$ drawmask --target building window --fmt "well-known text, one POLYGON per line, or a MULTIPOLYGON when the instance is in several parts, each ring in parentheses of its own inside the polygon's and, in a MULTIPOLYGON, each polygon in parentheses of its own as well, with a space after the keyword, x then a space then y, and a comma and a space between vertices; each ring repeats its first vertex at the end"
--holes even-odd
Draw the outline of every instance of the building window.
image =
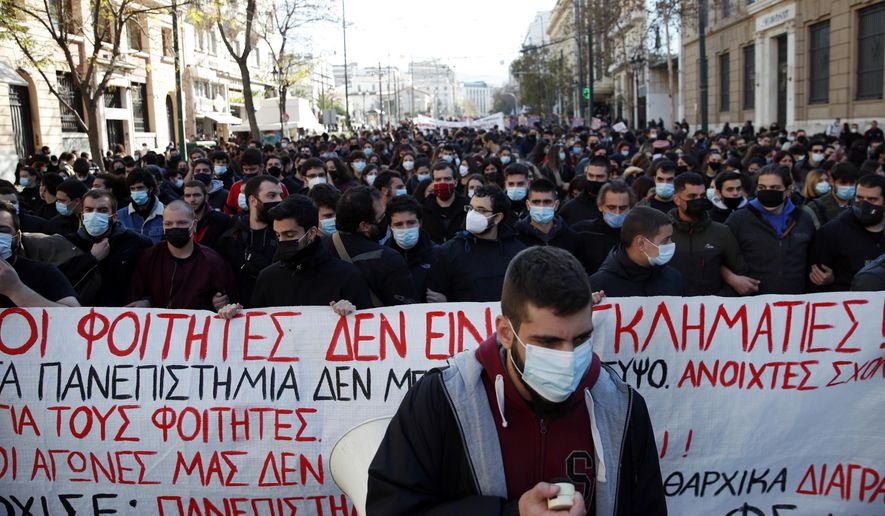
POLYGON ((195 45, 198 51, 205 51, 205 32, 199 29, 195 29, 195 45))
POLYGON ((755 109, 755 45, 750 45, 743 48, 743 109, 755 109))
POLYGON ((732 14, 732 9, 731 0, 722 0, 722 14, 723 18, 727 18, 731 16, 732 14))
POLYGON ((132 102, 132 112, 135 132, 150 132, 147 99, 147 88, 146 84, 133 83, 130 90, 132 102))
POLYGON ((104 104, 106 108, 122 108, 122 93, 121 88, 114 86, 108 86, 104 93, 104 104))
POLYGON ((208 37, 208 48, 207 50, 210 55, 217 55, 217 38, 216 34, 214 30, 210 30, 208 37))
POLYGON ((77 117, 83 118, 83 109, 82 98, 79 91, 74 86, 72 78, 70 73, 58 73, 57 78, 57 89, 59 96, 62 132, 82 132, 77 117), (62 98, 67 104, 63 103, 62 98))
POLYGON ((126 22, 126 27, 128 38, 128 45, 131 50, 140 51, 144 50, 142 43, 142 31, 140 25, 139 20, 135 18, 131 18, 126 22))
POLYGON ((885 46, 885 2, 880 2, 879 4, 860 10, 858 14, 859 23, 857 85, 858 83, 857 100, 883 99, 883 68, 885 68, 885 56, 883 56, 883 46, 885 46))
POLYGON ((720 112, 725 112, 729 111, 730 97, 729 99, 730 77, 730 63, 729 54, 726 53, 719 56, 719 83, 720 95, 720 112))
POLYGON ((162 40, 163 56, 168 57, 173 57, 174 51, 174 46, 172 30, 168 28, 162 28, 162 40))
POLYGON ((830 21, 824 21, 811 26, 809 30, 810 55, 809 66, 809 103, 827 103, 829 99, 829 72, 830 50, 830 21))

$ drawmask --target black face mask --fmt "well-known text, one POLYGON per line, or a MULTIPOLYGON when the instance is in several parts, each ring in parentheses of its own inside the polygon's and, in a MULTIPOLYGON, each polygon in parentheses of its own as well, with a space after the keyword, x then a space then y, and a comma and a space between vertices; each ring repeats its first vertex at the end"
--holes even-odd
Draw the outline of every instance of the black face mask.
POLYGON ((279 241, 274 256, 274 260, 282 263, 288 267, 296 268, 303 264, 306 259, 313 255, 314 246, 319 242, 316 238, 302 246, 303 239, 307 238, 307 233, 300 239, 284 241, 279 241))
POLYGON ((708 209, 712 206, 710 202, 706 197, 686 201, 685 213, 690 217, 695 218, 701 218, 708 209))
POLYGON ((280 204, 280 200, 275 202, 263 202, 258 211, 258 217, 261 222, 268 224, 272 224, 273 220, 269 214, 270 210, 280 204))
POLYGON ((677 165, 676 170, 676 174, 678 175, 687 172, 687 166, 683 165, 677 165))
POLYGON ((722 163, 718 162, 710 162, 709 161, 708 166, 712 171, 716 172, 720 171, 722 167, 722 163))
POLYGON ((280 177, 282 173, 282 169, 279 167, 274 166, 268 168, 267 171, 271 176, 279 178, 280 177))
POLYGON ((587 195, 593 196, 597 196, 605 182, 595 181, 587 181, 585 186, 584 191, 587 195))
POLYGON ((764 207, 771 208, 776 208, 784 203, 784 192, 772 190, 757 191, 757 198, 764 207))
POLYGON ((731 198, 727 198, 723 197, 721 200, 726 207, 731 210, 734 210, 739 208, 743 201, 742 197, 731 198))
POLYGON ((855 205, 852 209, 854 215, 857 220, 862 226, 867 227, 874 226, 880 223, 883 219, 883 215, 885 215, 885 211, 882 206, 874 205, 865 201, 859 205, 855 205))
POLYGON ((187 245, 191 240, 190 228, 171 228, 166 230, 165 231, 164 236, 166 241, 174 247, 181 249, 187 245))

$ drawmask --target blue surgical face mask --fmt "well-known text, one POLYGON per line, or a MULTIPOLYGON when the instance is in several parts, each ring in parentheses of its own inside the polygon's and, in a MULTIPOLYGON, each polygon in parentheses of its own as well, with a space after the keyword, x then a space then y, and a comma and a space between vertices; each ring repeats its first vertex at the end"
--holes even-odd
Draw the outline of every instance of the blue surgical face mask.
POLYGON ((576 155, 578 155, 582 153, 583 151, 583 147, 578 146, 574 146, 572 149, 572 153, 576 155))
POLYGON ((215 165, 214 168, 214 173, 219 176, 224 175, 227 171, 227 166, 225 165, 215 165))
POLYGON ((560 161, 564 161, 566 158, 566 153, 564 152, 559 152, 558 155, 560 161))
POLYGON ((407 189, 404 187, 399 188, 395 189, 394 194, 397 197, 407 195, 407 189))
POLYGON ((58 213, 63 216, 67 216, 71 215, 72 211, 68 206, 60 201, 56 201, 55 205, 58 213))
POLYGON ((110 226, 110 217, 108 214, 96 212, 83 213, 83 225, 86 231, 90 236, 97 237, 105 234, 110 226))
POLYGON ((555 215, 555 209, 551 206, 547 207, 543 206, 532 206, 530 209, 530 216, 533 221, 538 224, 547 224, 551 222, 555 215))
POLYGON ((501 156, 500 161, 505 165, 509 164, 511 161, 511 156, 509 155, 503 155, 505 156, 501 156))
POLYGON ((368 147, 363 150, 364 154, 368 157, 372 156, 373 152, 373 149, 370 147, 368 147))
POLYGON ((454 156, 449 154, 442 156, 442 159, 449 163, 452 163, 454 160, 454 156))
POLYGON ((30 187, 32 182, 31 178, 20 178, 19 181, 20 185, 25 188, 30 187))
POLYGON ((184 184, 184 180, 180 178, 177 179, 173 181, 176 188, 180 189, 182 188, 184 184))
POLYGON ((399 247, 405 250, 408 250, 414 247, 418 243, 420 236, 420 228, 416 226, 416 227, 401 229, 392 229, 393 238, 399 247))
POLYGON ((0 233, 0 259, 7 260, 7 262, 12 255, 12 244, 14 239, 13 235, 5 233, 0 233))
POLYGON ((141 191, 130 192, 130 196, 133 202, 137 205, 142 206, 148 203, 150 197, 148 191, 145 190, 141 191))
POLYGON ((515 351, 512 346, 509 353, 511 361, 527 385, 542 397, 550 402, 557 403, 564 401, 576 390, 593 360, 592 342, 589 338, 571 351, 561 351, 524 343, 516 333, 511 322, 508 321, 516 341, 525 348, 525 357, 522 371, 517 367, 513 358, 515 351))
POLYGON ((669 199, 673 197, 675 190, 674 184, 670 183, 655 183, 655 191, 658 196, 664 199, 669 199))
POLYGON ((417 174, 417 176, 416 176, 419 182, 424 181, 430 179, 430 174, 428 173, 424 174, 417 174))
POLYGON ((856 190, 856 186, 836 186, 836 197, 844 201, 849 201, 855 198, 856 190))
POLYGON ((332 235, 337 231, 336 224, 336 218, 332 217, 334 218, 329 218, 320 221, 322 232, 327 235, 332 235))
POLYGON ((831 191, 832 187, 829 182, 818 182, 815 186, 815 192, 819 195, 823 195, 827 194, 831 191))
POLYGON ((521 201, 525 199, 528 190, 524 187, 510 187, 506 189, 507 195, 511 201, 521 201))
POLYGON ((663 244, 657 245, 647 239, 646 240, 648 243, 658 248, 659 252, 658 256, 653 257, 646 255, 651 266, 662 266, 666 264, 671 260, 675 253, 676 247, 676 243, 663 244))
POLYGON ((361 160, 353 161, 352 165, 354 169, 357 173, 362 173, 366 166, 366 162, 361 160))
POLYGON ((376 174, 370 174, 366 176, 366 182, 368 186, 373 186, 375 180, 377 176, 376 174))
POLYGON ((628 211, 623 212, 619 214, 615 214, 610 212, 604 211, 603 216, 604 221, 610 228, 618 229, 622 227, 628 211))
POLYGON ((242 192, 241 191, 238 195, 237 199, 238 207, 243 211, 248 211, 248 205, 246 195, 242 192))

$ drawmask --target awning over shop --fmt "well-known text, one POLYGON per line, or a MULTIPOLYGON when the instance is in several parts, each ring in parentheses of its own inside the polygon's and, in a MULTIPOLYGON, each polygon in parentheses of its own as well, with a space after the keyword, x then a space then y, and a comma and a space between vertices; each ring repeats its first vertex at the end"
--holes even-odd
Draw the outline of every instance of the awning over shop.
POLYGON ((235 125, 243 123, 241 119, 232 115, 228 113, 212 112, 207 112, 203 113, 200 112, 196 113, 196 118, 207 118, 221 124, 235 125))
POLYGON ((0 83, 4 83, 17 86, 27 86, 28 84, 16 71, 13 67, 3 60, 0 60, 0 83))

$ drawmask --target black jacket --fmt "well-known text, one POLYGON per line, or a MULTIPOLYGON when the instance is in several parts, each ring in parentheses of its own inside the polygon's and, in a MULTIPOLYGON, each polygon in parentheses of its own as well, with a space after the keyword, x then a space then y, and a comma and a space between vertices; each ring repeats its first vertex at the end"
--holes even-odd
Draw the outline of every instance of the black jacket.
POLYGON ((676 252, 669 265, 678 270, 683 277, 686 296, 720 295, 719 296, 733 295, 734 291, 722 280, 721 266, 725 265, 734 273, 742 275, 745 271, 745 265, 736 239, 727 226, 712 221, 706 212, 698 222, 689 222, 681 220, 678 215, 678 210, 674 209, 669 214, 673 224, 674 231, 672 239, 676 246, 676 252))
POLYGON ((526 247, 516 236, 514 230, 505 225, 499 225, 498 240, 489 240, 481 239, 466 231, 462 231, 453 239, 440 246, 433 263, 427 285, 428 289, 446 296, 447 302, 480 302, 500 300, 505 272, 512 258, 526 247))
POLYGON ((528 247, 537 246, 551 246, 560 248, 569 252, 581 260, 580 254, 581 243, 578 234, 573 231, 560 217, 556 216, 553 222, 553 226, 550 232, 546 234, 542 232, 532 225, 530 217, 525 217, 519 220, 516 224, 517 238, 528 247))
POLYGON ((183 194, 183 188, 180 189, 170 182, 165 180, 160 183, 159 188, 158 197, 163 204, 167 205, 173 201, 182 198, 183 194))
POLYGON ((847 210, 833 220, 823 225, 816 234, 812 244, 811 263, 826 266, 833 270, 835 282, 819 290, 836 292, 849 290, 854 276, 862 268, 885 252, 885 235, 881 232, 869 232, 858 221, 852 210, 847 210))
POLYGON ((580 239, 581 250, 579 256, 588 275, 595 274, 607 257, 620 243, 621 228, 613 228, 604 222, 604 218, 600 217, 596 219, 581 221, 571 227, 577 233, 580 239))
POLYGON ((233 218, 225 214, 220 210, 214 209, 209 204, 206 208, 207 212, 197 222, 195 234, 195 241, 203 245, 214 248, 221 237, 225 233, 233 227, 235 222, 233 218))
POLYGON ((601 218, 601 214, 598 208, 596 196, 584 192, 564 204, 560 209, 558 214, 568 225, 573 226, 580 221, 601 218))
POLYGON ((656 296, 684 296, 684 287, 681 273, 669 265, 659 266, 642 266, 632 261, 623 248, 618 248, 611 252, 597 272, 590 277, 591 287, 593 291, 603 290, 607 297, 656 296))
POLYGON ((808 276, 808 259, 811 243, 815 230, 811 216, 803 209, 798 207, 790 214, 783 237, 779 237, 774 229, 752 204, 735 211, 726 222, 736 237, 747 267, 747 275, 760 281, 758 294, 802 294, 806 292, 806 283, 808 276))
POLYGON ((222 235, 216 243, 214 248, 230 265, 237 280, 237 290, 244 305, 252 299, 255 282, 260 272, 274 261, 277 246, 277 242, 275 234, 270 226, 260 230, 251 230, 247 214, 236 219, 235 225, 222 235))
POLYGON ((78 214, 66 215, 68 216, 57 215, 48 221, 46 227, 46 234, 54 234, 65 235, 76 232, 80 226, 80 218, 78 214))
POLYGON ((405 250, 398 246, 393 237, 387 241, 386 245, 401 254, 406 261, 410 272, 415 290, 420 302, 426 302, 427 279, 429 275, 433 260, 438 248, 426 233, 422 229, 418 243, 411 250, 405 250))
POLYGON ((226 202, 229 192, 227 189, 221 189, 214 192, 208 194, 208 202, 214 209, 218 210, 222 210, 226 202))
POLYGON ((24 233, 42 233, 49 234, 48 221, 38 216, 25 213, 20 213, 19 217, 20 223, 20 230, 24 233))
MULTIPOLYGON (((434 369, 419 380, 406 394, 388 428, 385 438, 388 448, 379 450, 370 466, 366 506, 367 516, 511 515, 519 514, 515 502, 496 497, 480 495, 476 487, 475 474, 467 457, 458 422, 447 398, 439 369, 434 369)), ((659 516, 667 513, 665 506, 642 506, 650 499, 663 500, 664 492, 650 494, 644 490, 645 486, 661 486, 660 469, 642 466, 653 462, 657 464, 658 458, 647 407, 641 396, 635 394, 621 454, 620 485, 617 500, 617 516, 637 515, 659 516)), ((588 514, 596 512, 590 506, 588 514)))
POLYGON ((251 306, 256 308, 286 306, 328 306, 330 302, 348 300, 359 309, 372 308, 368 287, 357 267, 332 256, 319 240, 317 238, 307 247, 311 255, 298 265, 276 262, 261 271, 256 281, 251 306))
POLYGON ((441 244, 455 237, 463 228, 466 215, 463 207, 468 204, 467 198, 455 193, 456 197, 451 206, 444 208, 439 206, 436 201, 436 197, 432 195, 428 196, 423 205, 422 228, 436 244, 441 244))
POLYGON ((84 252, 84 258, 90 266, 91 272, 100 275, 100 285, 94 297, 86 298, 81 296, 81 304, 92 306, 118 307, 126 304, 127 289, 140 257, 145 250, 152 247, 153 243, 149 238, 131 230, 126 229, 121 223, 116 222, 108 239, 110 247, 109 255, 99 262, 91 254, 92 245, 97 242, 82 227, 75 233, 68 234, 66 238, 84 252))
MULTIPOLYGON (((343 231, 338 231, 344 246, 354 265, 359 269, 372 292, 376 295, 384 306, 391 306, 416 303, 419 298, 415 291, 409 269, 403 257, 393 249, 382 246, 360 234, 355 234, 343 231)), ((323 244, 333 256, 343 259, 336 250, 331 235, 323 238, 323 244)))

